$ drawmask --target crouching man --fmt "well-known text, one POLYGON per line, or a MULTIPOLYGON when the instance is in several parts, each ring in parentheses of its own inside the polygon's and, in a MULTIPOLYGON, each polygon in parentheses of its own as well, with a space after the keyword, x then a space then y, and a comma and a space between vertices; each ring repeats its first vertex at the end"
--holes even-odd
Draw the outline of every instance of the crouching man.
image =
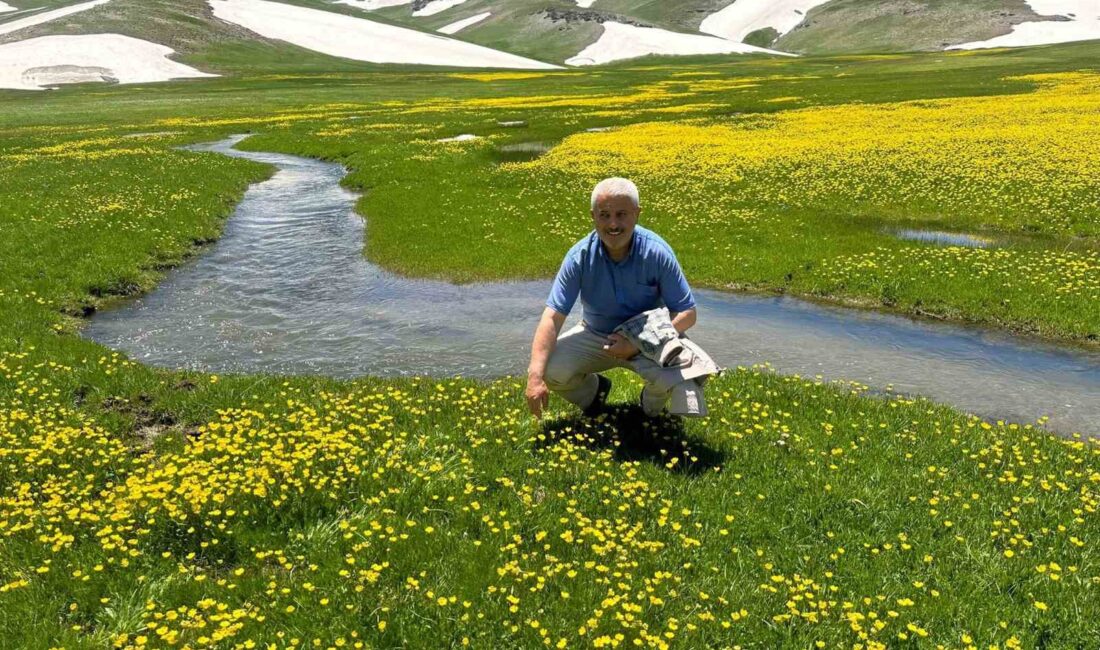
POLYGON ((617 367, 629 368, 646 380, 640 399, 645 414, 657 417, 671 401, 669 411, 676 415, 701 416, 707 414, 701 386, 706 379, 722 370, 699 347, 683 335, 697 320, 695 299, 671 247, 655 233, 636 224, 641 210, 638 188, 628 179, 610 178, 600 182, 591 193, 591 208, 594 230, 569 249, 557 275, 533 339, 526 394, 529 410, 540 418, 552 390, 591 416, 602 411, 611 388, 611 379, 598 373, 617 367), (579 296, 584 311, 581 324, 560 335, 563 323, 579 296))

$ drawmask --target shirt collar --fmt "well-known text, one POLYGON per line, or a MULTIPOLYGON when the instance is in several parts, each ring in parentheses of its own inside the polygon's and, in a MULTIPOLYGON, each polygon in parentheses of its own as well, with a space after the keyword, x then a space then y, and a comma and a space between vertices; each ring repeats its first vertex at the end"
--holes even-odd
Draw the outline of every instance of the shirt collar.
POLYGON ((636 226, 633 232, 627 256, 617 262, 611 258, 597 232, 594 231, 597 247, 600 255, 606 259, 610 263, 616 265, 624 265, 632 260, 635 254, 638 243, 638 228, 636 226))

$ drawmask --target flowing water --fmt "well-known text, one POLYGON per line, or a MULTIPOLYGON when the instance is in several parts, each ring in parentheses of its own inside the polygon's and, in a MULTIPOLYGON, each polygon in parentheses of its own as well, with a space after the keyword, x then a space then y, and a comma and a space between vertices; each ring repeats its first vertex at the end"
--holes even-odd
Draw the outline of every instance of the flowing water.
MULTIPOLYGON (((171 272, 153 292, 116 309, 96 313, 83 335, 154 366, 228 372, 314 373, 341 377, 417 375, 491 377, 524 372, 531 339, 550 281, 458 285, 397 277, 363 258, 363 220, 352 210, 357 196, 338 185, 345 172, 341 165, 281 154, 242 152, 232 148, 239 138, 194 148, 269 163, 279 168, 275 176, 250 188, 226 225, 223 235, 207 253, 171 272)), ((923 395, 981 415, 1030 423, 1045 415, 1056 431, 1100 434, 1100 353, 1061 347, 994 332, 819 305, 791 298, 755 296, 698 290, 699 322, 691 335, 721 363, 730 366, 770 362, 775 371, 857 381, 879 389, 892 385, 896 392, 923 395)))

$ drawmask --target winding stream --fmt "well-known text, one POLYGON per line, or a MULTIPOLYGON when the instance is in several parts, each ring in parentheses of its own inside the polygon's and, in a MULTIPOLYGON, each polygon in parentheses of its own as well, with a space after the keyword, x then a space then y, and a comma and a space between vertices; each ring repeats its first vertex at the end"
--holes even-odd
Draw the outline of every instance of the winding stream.
MULTIPOLYGON (((549 288, 549 281, 457 285, 436 281, 399 278, 363 258, 363 220, 352 209, 358 196, 338 185, 345 172, 341 165, 282 154, 243 152, 232 148, 242 135, 194 148, 276 165, 276 175, 251 187, 227 223, 222 237, 206 253, 170 273, 154 291, 119 308, 96 313, 82 334, 154 366, 224 372, 260 372, 338 376, 457 375, 486 378, 525 371, 531 335, 549 288)), ((756 296, 697 290, 700 320, 692 335, 721 363, 730 366, 770 362, 777 372, 859 381, 872 387, 922 395, 980 415, 1028 423, 1048 415, 1050 429, 1100 435, 1100 353, 1061 347, 993 332, 876 313, 828 307, 786 297, 756 296)))

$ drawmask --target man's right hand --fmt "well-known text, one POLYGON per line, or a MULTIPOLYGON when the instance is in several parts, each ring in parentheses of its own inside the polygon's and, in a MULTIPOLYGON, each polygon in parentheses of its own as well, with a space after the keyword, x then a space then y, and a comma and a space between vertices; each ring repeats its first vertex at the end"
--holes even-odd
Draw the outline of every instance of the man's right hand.
POLYGON ((550 391, 542 377, 532 375, 528 377, 528 382, 526 392, 526 397, 529 410, 536 418, 541 418, 543 411, 548 407, 550 391))
POLYGON ((567 316, 548 306, 544 309, 536 330, 532 345, 531 359, 528 369, 528 382, 526 392, 526 397, 530 412, 537 418, 541 418, 542 413, 548 406, 550 392, 544 380, 544 374, 556 343, 556 339, 567 316))

